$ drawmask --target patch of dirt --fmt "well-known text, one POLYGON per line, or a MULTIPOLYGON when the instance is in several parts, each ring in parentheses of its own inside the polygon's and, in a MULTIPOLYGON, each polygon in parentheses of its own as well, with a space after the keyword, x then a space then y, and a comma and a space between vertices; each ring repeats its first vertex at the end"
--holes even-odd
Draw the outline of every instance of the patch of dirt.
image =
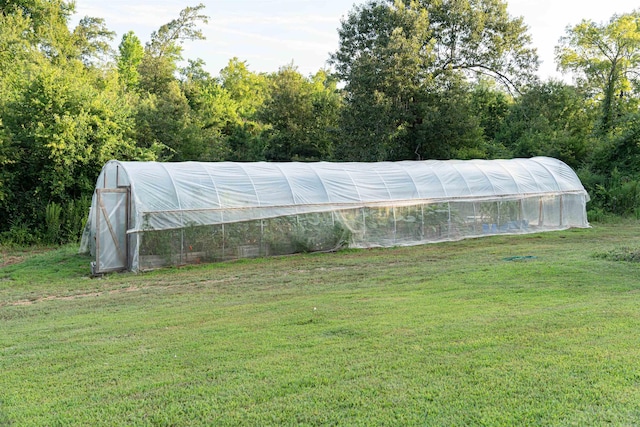
POLYGON ((64 296, 57 296, 53 295, 41 297, 31 300, 20 300, 9 303, 8 305, 17 306, 28 306, 40 302, 59 300, 64 300, 66 301, 79 299, 83 298, 98 297, 105 295, 117 294, 121 293, 139 291, 150 287, 136 287, 132 286, 127 288, 109 290, 105 291, 100 291, 64 296))
POLYGON ((22 262, 25 258, 24 256, 6 255, 2 255, 0 258, 0 268, 15 264, 22 262))
MULTIPOLYGON (((156 285, 142 286, 130 286, 126 288, 120 288, 108 290, 83 293, 64 296, 58 296, 54 295, 44 296, 28 300, 21 300, 4 303, 0 302, 0 306, 29 306, 41 302, 60 300, 68 301, 85 298, 93 298, 102 296, 141 291, 149 289, 161 289, 179 288, 184 287, 184 284, 178 284, 172 285, 160 286, 156 285)), ((236 280, 235 276, 230 278, 217 280, 210 280, 206 282, 206 284, 226 282, 236 280)))
POLYGON ((24 250, 12 250, 2 247, 4 248, 0 248, 0 268, 20 263, 26 260, 30 256, 34 255, 39 254, 53 250, 53 248, 31 248, 24 250))

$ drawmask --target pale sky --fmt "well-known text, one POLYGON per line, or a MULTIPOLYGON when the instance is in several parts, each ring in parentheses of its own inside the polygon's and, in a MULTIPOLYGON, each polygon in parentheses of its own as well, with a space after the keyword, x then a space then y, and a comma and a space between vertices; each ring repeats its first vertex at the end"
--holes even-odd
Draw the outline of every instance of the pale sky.
MULTIPOLYGON (((109 29, 117 33, 115 45, 119 44, 122 35, 132 29, 144 44, 149 38, 151 33, 162 25, 178 17, 182 9, 202 3, 206 6, 203 13, 210 17, 209 23, 200 27, 207 38, 203 41, 189 42, 185 45, 184 57, 190 59, 202 58, 206 63, 205 68, 215 77, 233 56, 247 62, 249 69, 254 72, 272 72, 292 62, 304 76, 312 74, 327 66, 326 62, 330 52, 334 52, 338 46, 337 30, 341 21, 356 4, 361 4, 365 1, 339 0, 109 0, 76 0, 76 23, 83 15, 104 18, 109 29)), ((539 74, 541 78, 561 78, 554 61, 554 48, 568 25, 575 25, 583 19, 589 19, 599 23, 608 22, 612 15, 626 13, 640 7, 638 3, 630 0, 508 0, 508 10, 511 16, 523 16, 541 60, 539 74)))

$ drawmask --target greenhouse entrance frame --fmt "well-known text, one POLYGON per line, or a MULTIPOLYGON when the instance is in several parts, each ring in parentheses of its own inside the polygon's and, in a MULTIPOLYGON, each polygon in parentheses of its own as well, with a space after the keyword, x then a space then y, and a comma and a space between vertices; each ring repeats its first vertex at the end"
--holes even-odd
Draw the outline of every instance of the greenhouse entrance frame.
POLYGON ((98 208, 96 212, 96 241, 95 252, 96 260, 92 267, 93 274, 100 274, 110 272, 127 270, 130 266, 128 230, 130 222, 130 186, 114 188, 104 188, 96 190, 96 197, 98 208), (101 250, 104 248, 110 248, 110 250, 101 250))

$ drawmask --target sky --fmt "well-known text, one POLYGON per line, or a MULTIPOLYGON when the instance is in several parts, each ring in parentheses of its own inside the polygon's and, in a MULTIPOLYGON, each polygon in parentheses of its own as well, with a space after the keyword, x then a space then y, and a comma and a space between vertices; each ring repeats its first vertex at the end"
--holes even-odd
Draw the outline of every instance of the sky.
MULTIPOLYGON (((216 77, 233 56, 245 62, 251 72, 276 72, 280 67, 292 64, 304 75, 313 74, 322 68, 327 68, 328 55, 338 49, 338 29, 342 20, 353 8, 354 4, 363 4, 365 0, 240 0, 76 0, 76 21, 85 16, 104 18, 107 28, 117 33, 114 45, 118 45, 123 34, 131 30, 146 44, 154 30, 178 17, 182 9, 202 3, 206 6, 202 13, 210 17, 208 24, 199 25, 207 40, 185 43, 183 55, 186 59, 202 58, 206 64, 205 69, 216 77)), ((640 5, 632 0, 508 0, 509 15, 523 17, 542 63, 538 72, 540 78, 571 78, 557 73, 554 58, 554 49, 567 26, 576 24, 586 18, 601 24, 607 22, 613 15, 631 12, 640 5)))

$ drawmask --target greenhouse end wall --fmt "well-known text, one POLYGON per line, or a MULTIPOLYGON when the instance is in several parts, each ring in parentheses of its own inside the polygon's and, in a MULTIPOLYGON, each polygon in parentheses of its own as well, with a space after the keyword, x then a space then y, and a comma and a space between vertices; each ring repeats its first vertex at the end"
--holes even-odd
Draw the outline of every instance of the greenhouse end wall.
POLYGON ((580 214, 586 201, 581 193, 531 197, 515 200, 489 200, 478 202, 461 201, 457 202, 427 203, 402 206, 379 206, 295 215, 225 224, 207 225, 191 225, 181 229, 144 231, 137 234, 139 241, 139 270, 146 270, 172 265, 196 264, 246 258, 274 256, 308 252, 331 251, 346 247, 357 248, 408 246, 503 234, 524 234, 586 226, 586 214, 580 214))
POLYGON ((86 229, 82 237, 81 251, 96 255, 91 270, 95 273, 123 270, 145 270, 164 266, 320 251, 331 251, 344 247, 359 248, 405 246, 500 234, 519 234, 588 226, 586 208, 589 197, 573 170, 557 159, 538 157, 532 159, 419 161, 364 163, 282 163, 192 162, 174 163, 109 161, 104 167, 97 181, 86 229))

